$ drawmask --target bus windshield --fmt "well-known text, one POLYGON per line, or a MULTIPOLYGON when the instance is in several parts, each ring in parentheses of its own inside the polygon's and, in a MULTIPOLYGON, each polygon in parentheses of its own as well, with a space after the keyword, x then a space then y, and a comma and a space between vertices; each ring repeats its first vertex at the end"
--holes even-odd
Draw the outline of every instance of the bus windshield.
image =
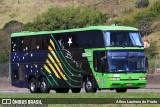
POLYGON ((109 72, 142 72, 146 71, 145 66, 146 66, 145 63, 145 57, 143 52, 108 52, 108 66, 109 72))
POLYGON ((120 46, 127 47, 138 47, 136 46, 141 47, 143 46, 143 41, 142 43, 141 37, 138 31, 105 31, 104 34, 105 44, 108 48, 108 46, 112 46, 116 47, 114 46, 122 47, 120 46))

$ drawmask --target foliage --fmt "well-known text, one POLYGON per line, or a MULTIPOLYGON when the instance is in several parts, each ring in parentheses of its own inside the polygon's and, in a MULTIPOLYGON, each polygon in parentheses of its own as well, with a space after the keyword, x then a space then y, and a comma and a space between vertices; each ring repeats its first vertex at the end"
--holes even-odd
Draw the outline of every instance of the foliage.
POLYGON ((10 46, 9 48, 10 39, 8 34, 7 36, 7 33, 5 31, 1 30, 0 33, 0 51, 1 49, 0 54, 0 62, 4 62, 2 63, 7 62, 9 61, 9 54, 10 46))
POLYGON ((150 11, 156 14, 157 15, 159 15, 160 11, 160 0, 156 0, 152 5, 151 4, 150 11))
POLYGON ((137 0, 135 6, 137 8, 141 8, 148 7, 149 3, 149 0, 137 0))
POLYGON ((148 11, 150 10, 144 10, 146 11, 138 12, 137 13, 134 17, 136 21, 145 20, 150 21, 151 20, 156 16, 155 13, 148 11))
POLYGON ((124 14, 128 14, 134 12, 134 9, 132 8, 125 8, 124 12, 122 13, 124 14))
POLYGON ((151 43, 149 48, 145 48, 146 55, 148 59, 148 69, 151 71, 155 69, 155 60, 157 59, 155 59, 158 54, 157 49, 157 42, 152 42, 154 43, 151 43))
POLYGON ((0 61, 1 63, 4 62, 2 63, 7 62, 9 61, 10 47, 10 34, 16 32, 22 31, 23 27, 22 28, 23 24, 22 23, 14 20, 10 20, 12 21, 7 22, 4 26, 2 30, 0 30, 0 51, 1 49, 0 54, 0 61))
POLYGON ((139 27, 138 27, 141 33, 142 37, 149 35, 152 31, 151 26, 150 28, 151 24, 149 21, 145 20, 141 20, 140 22, 139 20, 139 27))
POLYGON ((69 7, 63 8, 59 8, 55 7, 53 8, 48 9, 48 11, 40 15, 35 18, 33 23, 29 23, 25 24, 24 29, 25 30, 33 31, 37 31, 56 30, 64 29, 77 28, 81 28, 87 26, 102 25, 106 22, 107 16, 98 11, 96 11, 90 8, 86 8, 88 7, 82 9, 78 8, 69 7))
POLYGON ((123 17, 122 20, 122 25, 128 26, 132 26, 137 27, 135 22, 134 18, 131 17, 133 16, 127 15, 123 17))
POLYGON ((117 25, 121 25, 122 23, 121 19, 119 18, 116 18, 112 19, 112 20, 107 22, 108 25, 114 25, 112 24, 117 25))
POLYGON ((0 0, 0 4, 1 3, 5 0, 0 0))
POLYGON ((150 73, 154 73, 153 72, 155 68, 155 58, 153 59, 149 58, 148 61, 148 71, 149 69, 150 73))
POLYGON ((112 19, 109 23, 109 24, 111 23, 115 23, 119 25, 131 26, 139 28, 141 32, 142 36, 146 35, 144 36, 148 35, 153 32, 154 28, 153 30, 152 27, 151 27, 153 23, 154 20, 159 20, 160 16, 160 0, 157 0, 153 2, 151 6, 146 8, 140 9, 134 9, 134 11, 132 10, 133 11, 129 13, 125 13, 124 16, 117 18, 112 19))
POLYGON ((150 44, 150 47, 145 49, 146 54, 149 59, 153 58, 154 57, 158 54, 157 51, 157 42, 154 42, 150 44))
POLYGON ((21 31, 22 31, 23 27, 23 23, 19 22, 15 20, 12 20, 8 22, 3 26, 3 30, 4 30, 10 33, 21 31))

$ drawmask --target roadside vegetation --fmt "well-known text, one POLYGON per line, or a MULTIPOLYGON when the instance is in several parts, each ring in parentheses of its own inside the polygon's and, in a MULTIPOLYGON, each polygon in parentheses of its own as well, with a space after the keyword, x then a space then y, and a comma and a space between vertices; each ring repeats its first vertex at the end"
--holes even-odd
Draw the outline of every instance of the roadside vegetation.
POLYGON ((30 94, 32 93, 28 94, 29 93, 25 94, 0 94, 0 98, 160 98, 160 93, 158 92, 140 92, 142 93, 137 92, 133 92, 119 93, 113 93, 105 92, 107 93, 101 92, 103 93, 75 93, 59 94, 55 93, 45 94, 30 94))

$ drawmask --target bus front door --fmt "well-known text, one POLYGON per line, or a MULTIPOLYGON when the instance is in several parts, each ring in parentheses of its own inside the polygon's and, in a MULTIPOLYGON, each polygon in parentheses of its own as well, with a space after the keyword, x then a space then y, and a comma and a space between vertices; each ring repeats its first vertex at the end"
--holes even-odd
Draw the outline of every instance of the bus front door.
POLYGON ((106 56, 104 51, 95 51, 94 54, 93 60, 94 64, 93 62, 94 70, 94 75, 100 89, 101 88, 105 88, 106 86, 106 77, 107 79, 106 74, 106 56))

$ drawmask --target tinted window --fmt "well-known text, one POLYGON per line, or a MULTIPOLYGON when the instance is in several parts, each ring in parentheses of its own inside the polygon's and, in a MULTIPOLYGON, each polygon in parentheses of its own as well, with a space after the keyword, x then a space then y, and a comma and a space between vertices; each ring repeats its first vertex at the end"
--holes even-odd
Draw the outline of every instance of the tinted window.
POLYGON ((11 52, 17 52, 17 38, 12 38, 11 41, 11 52))
POLYGON ((104 32, 105 42, 106 42, 106 46, 143 46, 143 41, 142 43, 141 37, 139 33, 140 32, 130 31, 113 31, 109 32, 104 32))
POLYGON ((79 44, 80 47, 83 48, 100 48, 104 47, 104 45, 103 36, 101 31, 87 31, 85 32, 79 32, 77 36, 79 44))
POLYGON ((79 32, 67 33, 55 34, 55 37, 60 46, 65 48, 100 48, 104 47, 104 43, 103 38, 102 31, 82 31, 84 32, 79 32))
POLYGON ((94 59, 93 57, 94 61, 94 68, 96 72, 106 72, 106 71, 108 68, 108 63, 106 62, 107 60, 106 61, 106 56, 104 51, 94 51, 94 59))
POLYGON ((40 39, 41 37, 41 48, 39 49, 44 50, 48 50, 48 47, 50 43, 51 36, 49 35, 42 35, 44 36, 39 36, 40 39))
POLYGON ((20 51, 19 52, 25 51, 29 51, 44 50, 48 50, 48 46, 50 42, 50 35, 41 35, 39 36, 26 36, 22 37, 12 38, 12 47, 11 45, 12 52, 16 52, 20 51))

